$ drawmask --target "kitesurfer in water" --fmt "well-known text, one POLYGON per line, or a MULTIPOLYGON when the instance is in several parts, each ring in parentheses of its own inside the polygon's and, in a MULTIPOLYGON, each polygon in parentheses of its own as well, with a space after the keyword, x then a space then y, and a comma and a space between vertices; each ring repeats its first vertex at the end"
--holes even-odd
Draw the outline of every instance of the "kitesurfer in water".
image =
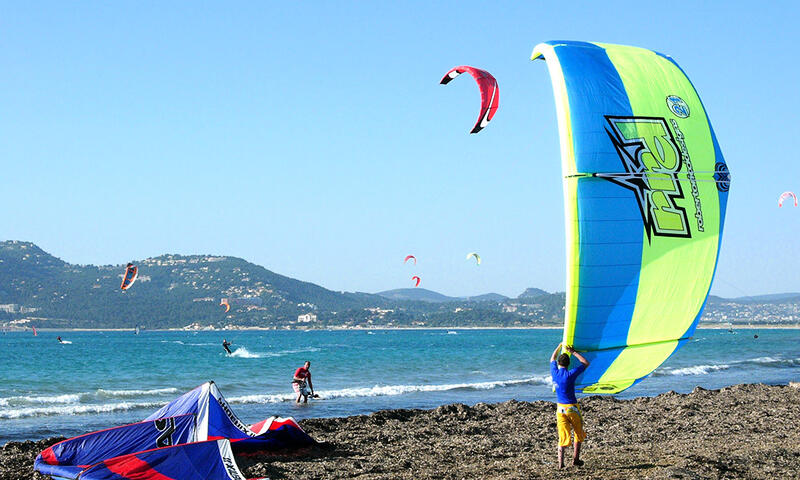
POLYGON ((306 361, 303 366, 299 368, 295 371, 292 383, 293 389, 297 395, 296 403, 300 403, 301 398, 303 398, 306 404, 309 396, 315 397, 313 386, 311 379, 311 374, 309 370, 311 365, 310 361, 306 361))
POLYGON ((583 429, 582 417, 575 393, 575 379, 587 368, 590 363, 570 346, 565 347, 566 352, 573 355, 582 364, 572 369, 568 369, 570 362, 570 356, 566 353, 558 354, 561 348, 560 343, 554 351, 550 359, 552 380, 556 384, 557 404, 558 452, 558 462, 559 468, 563 468, 564 464, 563 456, 565 447, 570 446, 573 430, 575 435, 573 465, 582 467, 583 463, 579 458, 581 443, 586 439, 586 434, 583 429))
POLYGON ((224 348, 228 355, 231 355, 232 353, 229 347, 231 344, 231 342, 228 342, 227 339, 224 338, 222 344, 223 348, 224 348))
POLYGON ((61 336, 57 336, 57 338, 58 342, 63 344, 63 340, 62 340, 61 336))

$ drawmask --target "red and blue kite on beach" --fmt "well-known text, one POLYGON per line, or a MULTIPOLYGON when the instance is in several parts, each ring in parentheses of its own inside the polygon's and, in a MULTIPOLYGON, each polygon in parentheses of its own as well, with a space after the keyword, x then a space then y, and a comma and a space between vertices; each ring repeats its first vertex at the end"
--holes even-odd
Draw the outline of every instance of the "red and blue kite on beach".
POLYGON ((306 447, 317 443, 291 418, 272 417, 248 426, 239 420, 213 382, 207 382, 169 403, 142 422, 89 433, 60 442, 42 451, 35 461, 34 470, 58 480, 193 480, 197 479, 244 480, 233 457, 233 452, 273 451, 306 447))

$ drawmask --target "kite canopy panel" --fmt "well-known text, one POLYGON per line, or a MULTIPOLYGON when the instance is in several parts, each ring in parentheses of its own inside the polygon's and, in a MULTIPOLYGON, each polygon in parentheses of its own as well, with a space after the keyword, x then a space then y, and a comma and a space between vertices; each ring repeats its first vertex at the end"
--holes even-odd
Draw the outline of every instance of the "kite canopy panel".
POLYGON ((232 452, 230 442, 224 439, 178 445, 134 453, 105 460, 86 469, 81 475, 80 480, 141 480, 145 479, 162 480, 245 480, 245 476, 239 470, 232 452))
POLYGON ((76 479, 88 466, 109 458, 155 448, 195 441, 195 417, 191 414, 190 414, 132 424, 94 432, 68 439, 51 446, 40 453, 35 460, 34 468, 39 472, 57 479, 76 479))
POLYGON ((233 442, 237 450, 273 450, 304 447, 316 443, 292 418, 272 417, 250 426, 245 425, 234 413, 214 382, 207 382, 190 391, 166 405, 145 420, 151 420, 190 413, 197 417, 197 438, 212 440, 226 438, 233 442))
POLYGON ((650 374, 693 335, 711 286, 719 251, 730 179, 726 164, 698 93, 680 67, 668 56, 637 47, 570 41, 553 41, 536 45, 531 58, 546 60, 555 96, 560 136, 566 220, 567 276, 564 345, 571 345, 592 363, 576 381, 577 390, 587 393, 615 393, 623 391, 650 374))
POLYGON ((57 480, 104 480, 119 479, 142 480, 243 479, 233 458, 230 442, 234 442, 238 451, 260 451, 299 448, 317 443, 291 418, 272 417, 250 426, 244 425, 235 415, 213 382, 208 382, 174 400, 142 422, 89 433, 60 442, 42 451, 33 464, 36 470, 57 480))

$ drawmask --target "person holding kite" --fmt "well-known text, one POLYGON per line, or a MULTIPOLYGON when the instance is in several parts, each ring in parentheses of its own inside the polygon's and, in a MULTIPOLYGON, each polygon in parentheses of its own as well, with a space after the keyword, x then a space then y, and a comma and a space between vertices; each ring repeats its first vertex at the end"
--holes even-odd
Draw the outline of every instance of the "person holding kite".
POLYGON ((570 346, 564 348, 568 353, 557 354, 563 345, 559 344, 554 351, 550 359, 551 367, 551 376, 554 383, 557 396, 557 425, 559 438, 558 445, 558 461, 559 469, 564 468, 564 449, 571 444, 573 430, 575 436, 573 466, 582 466, 584 462, 579 459, 581 444, 586 439, 586 434, 583 429, 582 417, 575 393, 575 379, 590 365, 587 360, 570 346), (570 354, 574 355, 581 364, 570 370, 570 354))

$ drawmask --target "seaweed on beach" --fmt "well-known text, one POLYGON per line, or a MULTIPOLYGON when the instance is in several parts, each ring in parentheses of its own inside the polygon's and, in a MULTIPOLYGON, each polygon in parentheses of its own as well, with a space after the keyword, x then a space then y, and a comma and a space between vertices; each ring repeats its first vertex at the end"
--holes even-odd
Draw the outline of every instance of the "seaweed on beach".
MULTIPOLYGON (((669 393, 629 400, 596 396, 581 399, 588 435, 583 454, 585 466, 556 469, 554 403, 542 401, 468 405, 452 404, 429 410, 404 409, 379 411, 369 415, 303 420, 300 425, 321 444, 298 452, 280 452, 236 458, 247 477, 322 479, 460 479, 597 478, 635 479, 650 478, 699 479, 715 478, 750 479, 800 478, 800 447, 793 437, 800 427, 800 389, 797 384, 778 386, 755 384, 707 390, 698 387, 690 394, 669 393)), ((37 452, 61 439, 49 439, 36 442, 11 442, 0 449, 0 480, 43 478, 33 472, 32 465, 37 452)))

